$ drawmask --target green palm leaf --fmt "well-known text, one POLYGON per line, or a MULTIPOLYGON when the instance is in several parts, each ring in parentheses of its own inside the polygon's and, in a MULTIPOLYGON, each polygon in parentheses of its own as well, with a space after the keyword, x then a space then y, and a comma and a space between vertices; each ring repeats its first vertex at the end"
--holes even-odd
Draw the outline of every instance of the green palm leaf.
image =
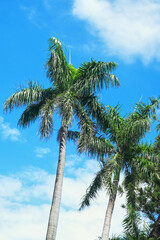
POLYGON ((39 133, 41 138, 47 138, 51 137, 53 130, 53 114, 54 106, 54 102, 53 102, 50 100, 48 100, 45 104, 41 110, 40 115, 41 113, 41 120, 39 129, 39 133))
POLYGON ((51 53, 46 65, 47 67, 47 76, 50 80, 55 86, 59 86, 62 89, 66 89, 70 83, 71 78, 69 69, 65 54, 64 53, 61 42, 56 38, 50 38, 49 41, 49 50, 51 53))
POLYGON ((81 67, 79 67, 77 71, 77 75, 75 78, 76 83, 76 87, 77 91, 80 91, 84 93, 87 92, 87 93, 91 93, 94 91, 102 89, 105 86, 107 89, 109 86, 110 83, 113 86, 120 86, 118 78, 114 75, 109 72, 114 71, 117 66, 117 64, 113 62, 103 62, 99 61, 97 62, 91 59, 91 62, 86 62, 81 65, 81 67))
POLYGON ((34 82, 29 82, 28 84, 28 88, 21 88, 20 91, 18 91, 8 98, 4 105, 4 112, 7 112, 8 110, 12 111, 14 107, 19 107, 28 105, 30 103, 36 102, 40 101, 44 92, 43 88, 38 84, 34 82))

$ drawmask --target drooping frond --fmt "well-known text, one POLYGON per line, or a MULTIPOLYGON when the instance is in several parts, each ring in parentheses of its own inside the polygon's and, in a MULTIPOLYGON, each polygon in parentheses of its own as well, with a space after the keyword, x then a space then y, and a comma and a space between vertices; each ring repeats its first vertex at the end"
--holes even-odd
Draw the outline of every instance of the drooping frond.
POLYGON ((54 106, 54 102, 53 102, 50 100, 48 100, 45 104, 41 110, 40 114, 41 120, 39 130, 40 137, 43 139, 43 138, 47 138, 51 137, 53 130, 53 114, 54 106))
MULTIPOLYGON (((108 140, 100 136, 99 137, 93 136, 93 137, 88 140, 90 141, 88 141, 86 146, 86 150, 89 156, 93 156, 100 160, 104 159, 107 155, 111 155, 111 154, 115 153, 115 149, 112 143, 108 140)), ((79 149, 80 153, 82 151, 79 145, 79 149)))
POLYGON ((58 96, 57 95, 56 101, 57 109, 59 113, 62 117, 62 122, 63 124, 67 124, 68 125, 72 123, 74 118, 73 116, 73 112, 74 102, 75 100, 71 93, 67 91, 63 93, 58 96))
POLYGON ((78 99, 75 101, 74 108, 74 113, 78 120, 78 124, 80 129, 80 134, 78 142, 78 150, 81 152, 85 150, 86 149, 86 145, 91 138, 95 133, 95 125, 89 117, 85 111, 83 107, 78 99))
POLYGON ((61 89, 66 89, 66 88, 70 82, 70 72, 68 66, 68 65, 65 54, 64 53, 61 42, 56 38, 50 38, 49 41, 49 50, 51 53, 46 65, 47 67, 47 76, 54 85, 57 86, 57 85, 61 87, 61 89))
MULTIPOLYGON (((83 198, 80 206, 80 210, 81 210, 85 207, 90 205, 91 200, 92 200, 97 197, 98 191, 103 187, 105 187, 110 194, 114 194, 115 189, 114 188, 115 181, 119 181, 120 168, 117 162, 118 154, 115 155, 115 156, 110 159, 105 163, 103 165, 96 175, 92 182, 86 191, 86 193, 83 198)), ((118 184, 117 185, 118 187, 118 184)))
POLYGON ((100 102, 98 101, 97 97, 93 94, 86 94, 85 96, 84 94, 82 100, 80 97, 80 101, 83 106, 86 110, 88 115, 92 117, 93 120, 97 120, 96 121, 98 128, 110 138, 110 140, 114 142, 116 138, 116 135, 120 132, 123 127, 124 117, 123 119, 120 115, 120 106, 118 105, 113 108, 114 107, 109 106, 105 106, 100 102))
POLYGON ((18 125, 23 127, 24 128, 30 126, 31 123, 35 122, 35 121, 38 117, 40 113, 42 105, 43 105, 43 102, 38 102, 40 103, 33 104, 29 104, 28 106, 22 114, 18 122, 18 125))
POLYGON ((132 205, 128 204, 127 207, 127 213, 124 220, 123 221, 123 225, 125 232, 129 238, 133 239, 137 239, 138 240, 139 238, 140 229, 139 228, 141 220, 139 212, 138 212, 134 209, 132 205))
POLYGON ((81 203, 80 206, 79 210, 81 210, 85 207, 90 205, 91 200, 92 200, 97 197, 98 191, 102 188, 103 184, 103 175, 105 171, 105 170, 103 167, 96 175, 92 182, 86 191, 86 193, 83 198, 81 203))
POLYGON ((121 168, 122 168, 122 159, 121 159, 119 154, 117 153, 116 152, 109 160, 108 158, 105 164, 104 163, 105 172, 103 177, 104 185, 108 193, 109 194, 113 196, 117 192, 118 188, 119 181, 121 168))
POLYGON ((123 130, 125 122, 125 119, 124 118, 120 116, 120 107, 121 106, 117 105, 114 107, 108 106, 107 110, 107 114, 109 121, 108 123, 109 127, 107 131, 110 136, 111 141, 118 143, 119 141, 119 140, 121 133, 123 130))
POLYGON ((92 117, 93 120, 96 120, 98 126, 104 133, 109 126, 109 122, 110 118, 108 118, 107 110, 105 106, 100 102, 99 102, 97 97, 92 93, 93 94, 83 94, 83 97, 80 97, 79 100, 84 108, 85 108, 88 115, 92 117))
POLYGON ((81 132, 68 130, 67 135, 67 139, 70 140, 74 141, 74 142, 78 141, 79 135, 80 137, 80 133, 81 132))
POLYGON ((128 146, 132 146, 132 147, 136 144, 138 144, 140 140, 146 133, 150 131, 151 119, 151 118, 155 113, 156 108, 158 107, 159 101, 160 100, 153 100, 152 99, 151 104, 146 104, 142 102, 141 101, 137 103, 133 112, 128 117, 125 122, 126 123, 123 129, 124 134, 123 139, 124 145, 130 147, 128 146))
POLYGON ((97 62, 91 59, 91 60, 92 61, 83 63, 78 69, 77 72, 77 76, 75 79, 77 86, 76 85, 77 91, 79 91, 85 93, 85 92, 90 93, 97 90, 99 91, 100 90, 105 86, 107 89, 111 83, 112 86, 119 86, 120 84, 118 78, 114 75, 110 73, 117 67, 117 64, 113 62, 103 62, 99 61, 97 62))
POLYGON ((134 167, 132 167, 131 171, 128 171, 126 168, 124 182, 123 182, 125 189, 126 194, 126 198, 127 204, 126 205, 127 213, 125 219, 123 220, 123 224, 125 232, 135 237, 135 239, 138 239, 139 235, 139 230, 140 220, 140 215, 138 211, 137 212, 136 199, 136 189, 139 179, 137 178, 137 174, 134 167))
POLYGON ((8 110, 12 111, 14 107, 18 107, 25 106, 31 103, 37 102, 41 100, 43 92, 44 92, 43 88, 38 84, 34 82, 29 82, 28 84, 28 88, 21 88, 20 91, 18 91, 16 92, 7 99, 4 105, 4 112, 7 112, 8 110))
POLYGON ((148 132, 149 132, 150 128, 150 124, 151 124, 150 118, 145 118, 147 119, 142 118, 144 119, 140 119, 133 121, 128 121, 126 125, 126 127, 124 133, 125 136, 123 138, 124 144, 128 146, 130 145, 134 146, 135 144, 139 143, 140 139, 148 132))

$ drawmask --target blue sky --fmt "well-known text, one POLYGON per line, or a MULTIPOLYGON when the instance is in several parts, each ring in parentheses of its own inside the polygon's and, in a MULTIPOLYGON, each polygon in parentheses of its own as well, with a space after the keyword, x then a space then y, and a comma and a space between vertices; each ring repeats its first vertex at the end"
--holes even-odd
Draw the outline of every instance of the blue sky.
MULTIPOLYGON (((48 141, 41 142, 38 135, 38 121, 28 129, 17 129, 17 122, 23 109, 15 109, 11 114, 3 115, 3 102, 9 97, 20 84, 25 85, 28 80, 35 80, 47 87, 49 83, 44 66, 48 56, 48 39, 53 36, 59 38, 66 47, 71 50, 72 64, 77 68, 83 61, 89 61, 91 57, 96 60, 107 61, 114 61, 118 63, 118 67, 115 73, 121 82, 121 87, 117 89, 110 88, 99 93, 99 98, 106 104, 114 106, 119 103, 122 107, 122 113, 126 114, 133 110, 133 105, 141 99, 147 103, 149 97, 159 96, 160 52, 160 2, 155 0, 143 0, 139 1, 127 0, 74 0, 70 1, 64 0, 22 0, 6 1, 2 0, 0 10, 0 51, 1 55, 0 62, 1 90, 0 107, 0 144, 1 148, 0 187, 0 205, 2 215, 0 227, 0 231, 4 240, 43 240, 45 234, 54 176, 56 168, 58 154, 58 145, 56 141, 56 136, 60 121, 56 115, 54 125, 55 131, 52 138, 48 141), (10 231, 7 230, 10 225, 10 231)), ((63 198, 57 240, 64 239, 68 240, 95 239, 101 234, 106 203, 105 193, 101 193, 96 202, 88 209, 81 213, 77 212, 79 202, 98 167, 96 160, 87 158, 87 156, 78 156, 75 144, 68 143, 63 198), (77 235, 80 230, 81 236, 77 235)), ((111 232, 120 233, 122 229, 118 221, 122 218, 124 213, 120 206, 124 199, 118 199, 111 232)), ((155 132, 152 128, 150 133, 145 140, 153 140, 155 132)))

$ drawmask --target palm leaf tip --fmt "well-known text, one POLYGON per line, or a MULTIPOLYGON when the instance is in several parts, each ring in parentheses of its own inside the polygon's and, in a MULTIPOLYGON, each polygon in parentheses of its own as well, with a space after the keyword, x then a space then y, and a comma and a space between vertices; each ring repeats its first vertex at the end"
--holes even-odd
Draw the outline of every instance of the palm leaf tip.
POLYGON ((48 41, 49 43, 49 51, 53 50, 54 49, 56 45, 61 45, 61 41, 57 38, 55 37, 51 37, 51 39, 50 37, 48 41))

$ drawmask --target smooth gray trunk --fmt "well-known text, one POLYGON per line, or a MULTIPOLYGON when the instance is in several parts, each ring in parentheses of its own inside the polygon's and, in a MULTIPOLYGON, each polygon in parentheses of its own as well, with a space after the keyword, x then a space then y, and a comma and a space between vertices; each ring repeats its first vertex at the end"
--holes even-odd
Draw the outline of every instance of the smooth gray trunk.
POLYGON ((55 240, 56 238, 56 234, 58 222, 60 205, 62 192, 63 179, 65 162, 66 150, 66 140, 67 136, 68 126, 64 125, 62 125, 60 131, 60 140, 59 153, 59 157, 56 176, 55 182, 53 195, 51 208, 50 211, 48 226, 46 237, 46 240, 55 240))
POLYGON ((102 234, 101 240, 107 240, 109 239, 109 235, 111 223, 112 216, 115 203, 117 193, 118 185, 118 180, 115 180, 113 184, 114 184, 114 193, 109 196, 109 200, 105 216, 105 218, 102 234))

